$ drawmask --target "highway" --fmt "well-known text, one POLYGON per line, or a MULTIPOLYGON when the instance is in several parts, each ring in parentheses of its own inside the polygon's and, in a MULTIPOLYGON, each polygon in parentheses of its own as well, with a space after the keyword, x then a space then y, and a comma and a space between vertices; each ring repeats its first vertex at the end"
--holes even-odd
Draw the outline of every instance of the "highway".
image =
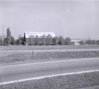
POLYGON ((80 52, 85 51, 91 52, 89 51, 99 51, 98 47, 97 49, 50 49, 38 50, 36 49, 32 50, 28 49, 30 50, 0 50, 0 53, 4 53, 7 52, 11 53, 16 52, 23 52, 21 53, 26 52, 78 52, 76 51, 80 52))
POLYGON ((45 76, 49 76, 58 74, 71 73, 79 72, 84 71, 95 70, 99 70, 99 58, 82 58, 80 59, 76 59, 64 60, 56 61, 44 62, 30 63, 22 64, 12 65, 0 66, 0 83, 8 82, 18 80, 32 78, 40 77, 45 76))
POLYGON ((17 46, 13 45, 15 46, 10 45, 12 46, 0 46, 0 50, 3 51, 5 50, 6 51, 10 50, 8 51, 13 50, 45 50, 49 49, 47 50, 54 49, 61 49, 59 50, 64 49, 99 49, 99 45, 55 45, 51 46, 53 45, 47 45, 49 46, 45 45, 39 46, 40 45, 33 46, 35 45, 31 46, 26 45, 28 46, 19 46, 21 45, 17 46))

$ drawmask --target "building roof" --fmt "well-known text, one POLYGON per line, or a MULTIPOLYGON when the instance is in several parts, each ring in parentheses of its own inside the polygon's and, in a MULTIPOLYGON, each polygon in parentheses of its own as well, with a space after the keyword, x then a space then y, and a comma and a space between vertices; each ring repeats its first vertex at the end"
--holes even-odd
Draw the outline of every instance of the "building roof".
POLYGON ((26 36, 26 38, 34 37, 38 36, 38 37, 52 35, 50 36, 55 37, 55 33, 53 32, 25 32, 26 36))

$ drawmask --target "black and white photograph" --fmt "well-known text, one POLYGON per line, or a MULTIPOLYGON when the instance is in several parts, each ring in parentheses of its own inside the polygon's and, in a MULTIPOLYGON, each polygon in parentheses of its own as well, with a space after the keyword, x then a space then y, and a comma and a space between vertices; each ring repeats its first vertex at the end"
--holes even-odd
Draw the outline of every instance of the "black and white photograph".
POLYGON ((99 89, 99 0, 0 0, 0 89, 99 89))

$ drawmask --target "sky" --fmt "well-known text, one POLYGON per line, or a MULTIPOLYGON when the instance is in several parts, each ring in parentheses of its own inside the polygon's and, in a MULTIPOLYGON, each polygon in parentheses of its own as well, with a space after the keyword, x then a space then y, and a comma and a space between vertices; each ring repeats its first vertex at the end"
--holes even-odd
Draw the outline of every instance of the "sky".
POLYGON ((53 32, 58 36, 62 35, 62 36, 66 37, 70 37, 73 39, 89 39, 87 38, 95 39, 99 39, 99 1, 97 0, 0 0, 0 34, 5 34, 6 29, 9 27, 14 37, 18 37, 20 34, 24 34, 24 32, 53 32))

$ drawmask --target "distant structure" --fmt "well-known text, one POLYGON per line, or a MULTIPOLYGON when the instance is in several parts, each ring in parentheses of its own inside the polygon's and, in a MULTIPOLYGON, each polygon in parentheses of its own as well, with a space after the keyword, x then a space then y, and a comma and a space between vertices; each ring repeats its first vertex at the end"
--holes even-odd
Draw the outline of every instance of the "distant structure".
POLYGON ((35 45, 40 44, 38 45, 43 44, 50 43, 47 41, 50 41, 50 38, 54 38, 56 36, 55 33, 51 32, 25 32, 26 41, 26 45, 33 45, 37 44, 35 45))
POLYGON ((79 44, 80 40, 78 39, 72 39, 71 42, 75 45, 80 45, 80 42, 79 44))
POLYGON ((42 38, 40 37, 44 36, 46 37, 50 35, 51 37, 55 37, 56 36, 55 33, 51 32, 25 32, 26 38, 36 38, 34 37, 42 38))

